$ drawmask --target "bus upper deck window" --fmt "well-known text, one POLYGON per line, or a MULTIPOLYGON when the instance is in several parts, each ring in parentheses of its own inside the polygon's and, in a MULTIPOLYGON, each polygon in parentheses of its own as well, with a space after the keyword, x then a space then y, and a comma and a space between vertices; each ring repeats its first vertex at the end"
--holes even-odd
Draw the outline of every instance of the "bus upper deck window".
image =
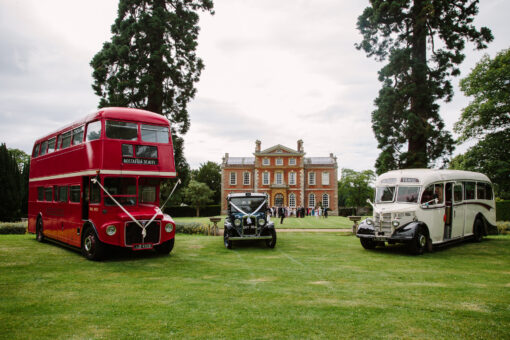
POLYGON ((47 153, 50 153, 55 151, 55 146, 56 138, 54 137, 55 138, 51 138, 48 142, 48 148, 47 153))
POLYGON ((37 157, 39 153, 40 144, 36 144, 38 145, 35 145, 33 152, 32 157, 37 157))
POLYGON ((141 135, 142 141, 148 142, 163 143, 169 143, 169 131, 168 127, 152 125, 142 124, 141 127, 141 135))
POLYGON ((83 126, 80 127, 73 130, 73 136, 72 145, 77 145, 83 142, 83 138, 84 128, 83 126))
POLYGON ((60 149, 63 149, 69 147, 71 144, 71 131, 69 131, 63 134, 62 135, 60 139, 61 139, 61 144, 60 149))
POLYGON ((87 131, 86 140, 88 141, 97 140, 100 138, 101 134, 101 121, 94 121, 96 122, 92 122, 87 125, 87 131))
POLYGON ((128 140, 134 141, 138 139, 138 133, 137 124, 133 123, 117 121, 113 121, 107 120, 105 129, 107 138, 115 139, 128 140))
POLYGON ((40 155, 45 155, 47 152, 48 141, 45 141, 41 143, 41 146, 40 155))

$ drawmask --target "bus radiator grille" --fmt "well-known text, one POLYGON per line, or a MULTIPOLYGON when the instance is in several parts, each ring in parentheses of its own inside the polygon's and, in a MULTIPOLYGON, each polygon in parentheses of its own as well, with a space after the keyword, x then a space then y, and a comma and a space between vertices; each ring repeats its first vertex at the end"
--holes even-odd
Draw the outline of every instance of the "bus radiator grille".
MULTIPOLYGON (((127 222, 125 230, 125 239, 126 245, 129 245, 145 243, 159 243, 160 237, 160 221, 153 221, 150 225, 146 227, 146 235, 144 240, 142 234, 142 229, 136 223, 132 222, 127 222)), ((139 221, 143 223, 142 224, 147 222, 145 221, 139 221)))

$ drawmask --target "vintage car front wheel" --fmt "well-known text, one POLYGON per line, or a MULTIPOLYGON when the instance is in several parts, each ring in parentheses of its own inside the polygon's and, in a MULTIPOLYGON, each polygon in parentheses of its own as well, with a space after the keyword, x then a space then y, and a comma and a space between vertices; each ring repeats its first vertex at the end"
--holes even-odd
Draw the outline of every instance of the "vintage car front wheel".
POLYGON ((276 233, 275 229, 271 229, 273 228, 267 230, 269 230, 269 233, 272 238, 266 240, 266 245, 270 248, 274 248, 276 244, 277 236, 276 238, 276 233))
POLYGON ((227 249, 232 249, 232 242, 233 241, 229 240, 229 235, 228 230, 225 226, 224 231, 224 244, 227 249))

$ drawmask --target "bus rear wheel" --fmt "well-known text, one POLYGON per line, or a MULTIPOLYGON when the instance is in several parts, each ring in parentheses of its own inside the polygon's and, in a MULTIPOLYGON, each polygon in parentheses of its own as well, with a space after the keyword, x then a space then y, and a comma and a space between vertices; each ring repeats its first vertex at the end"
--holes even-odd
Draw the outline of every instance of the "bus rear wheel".
POLYGON ((174 246, 175 240, 175 238, 172 239, 163 243, 159 245, 154 246, 156 253, 163 255, 168 255, 172 250, 174 246))
POLYGON ((474 241, 477 242, 482 242, 483 238, 483 231, 484 225, 481 219, 479 218, 477 218, 474 223, 473 228, 474 241))
POLYGON ((42 218, 38 218, 36 225, 36 240, 39 242, 44 242, 45 240, 43 232, 43 225, 42 218))
POLYGON ((100 260, 104 257, 105 251, 105 245, 100 241, 95 232, 93 228, 89 227, 85 231, 83 235, 81 250, 83 256, 90 260, 96 261, 100 260))

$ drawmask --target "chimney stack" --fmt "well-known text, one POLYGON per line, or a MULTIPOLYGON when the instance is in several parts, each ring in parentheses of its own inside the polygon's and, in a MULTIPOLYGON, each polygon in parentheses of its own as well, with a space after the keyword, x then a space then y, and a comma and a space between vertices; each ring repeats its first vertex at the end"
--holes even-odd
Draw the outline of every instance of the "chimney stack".
POLYGON ((255 144, 256 142, 256 146, 255 151, 257 153, 261 151, 261 142, 260 140, 256 140, 255 144))
POLYGON ((302 152, 304 151, 303 148, 303 139, 302 141, 301 139, 297 141, 297 150, 298 152, 302 152))

